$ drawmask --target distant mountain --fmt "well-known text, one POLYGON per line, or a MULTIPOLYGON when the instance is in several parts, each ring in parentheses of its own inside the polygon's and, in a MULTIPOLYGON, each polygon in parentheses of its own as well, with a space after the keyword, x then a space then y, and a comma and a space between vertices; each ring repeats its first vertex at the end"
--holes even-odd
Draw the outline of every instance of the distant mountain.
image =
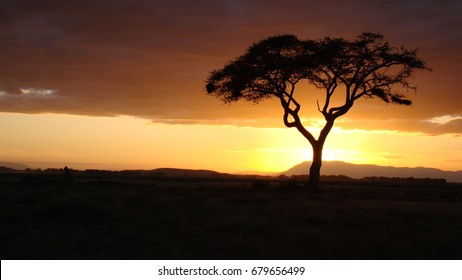
MULTIPOLYGON (((409 177, 420 178, 443 178, 450 182, 462 182, 462 171, 444 171, 439 169, 419 167, 414 168, 400 167, 382 166, 367 164, 354 164, 338 161, 324 161, 321 171, 321 175, 344 175, 352 178, 377 177, 401 177, 405 178, 409 177)), ((282 173, 283 174, 288 176, 295 175, 307 175, 312 162, 304 162, 297 165, 282 173)))
POLYGON ((0 167, 5 167, 10 169, 19 170, 24 170, 30 167, 27 167, 29 166, 20 163, 2 162, 0 162, 0 167))

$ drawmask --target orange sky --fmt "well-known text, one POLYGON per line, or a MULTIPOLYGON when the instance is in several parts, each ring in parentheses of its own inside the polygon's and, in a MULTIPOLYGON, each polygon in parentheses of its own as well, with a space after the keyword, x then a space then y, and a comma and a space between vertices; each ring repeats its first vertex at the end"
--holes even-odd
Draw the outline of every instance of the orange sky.
MULTIPOLYGON (((0 6, 0 118, 4 133, 0 139, 0 160, 28 163, 36 167, 65 163, 83 168, 151 168, 162 167, 203 168, 231 172, 247 170, 281 171, 310 158, 310 145, 295 131, 282 127, 282 110, 276 100, 268 100, 256 106, 244 103, 225 105, 205 94, 204 81, 210 72, 243 53, 250 44, 271 35, 292 33, 303 39, 316 39, 326 36, 341 36, 350 39, 364 31, 382 32, 393 45, 419 48, 419 55, 434 71, 416 73, 417 94, 410 93, 414 102, 411 107, 386 105, 376 100, 360 100, 349 114, 338 120, 326 143, 324 159, 401 166, 425 166, 451 170, 462 170, 462 96, 458 87, 462 65, 462 3, 458 1, 219 1, 93 1, 30 1, 3 1, 0 6)), ((321 116, 316 109, 316 97, 303 103, 302 116, 307 126, 316 126, 321 116)))

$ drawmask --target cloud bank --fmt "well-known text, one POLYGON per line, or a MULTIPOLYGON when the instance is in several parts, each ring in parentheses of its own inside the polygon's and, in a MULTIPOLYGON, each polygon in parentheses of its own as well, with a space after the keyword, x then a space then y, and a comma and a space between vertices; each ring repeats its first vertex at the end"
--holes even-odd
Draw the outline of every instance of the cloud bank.
MULTIPOLYGON (((130 115, 168 123, 219 123, 264 126, 267 119, 280 119, 279 104, 269 101, 256 107, 245 104, 226 106, 205 94, 204 81, 210 71, 220 67, 229 60, 243 53, 250 44, 271 35, 292 33, 302 38, 316 39, 326 36, 340 36, 350 38, 364 31, 382 32, 394 45, 404 45, 410 48, 420 47, 420 56, 435 70, 430 73, 418 73, 415 82, 419 87, 413 106, 405 110, 367 101, 358 105, 350 120, 351 127, 378 127, 420 131, 433 134, 462 132, 460 118, 441 124, 426 121, 439 116, 462 116, 462 98, 457 87, 462 65, 462 3, 458 1, 329 1, 214 1, 210 0, 192 1, 54 1, 26 1, 3 1, 0 5, 0 58, 2 62, 0 69, 0 111, 7 112, 38 113, 46 112, 91 115, 130 115)), ((307 112, 308 117, 317 113, 307 112)))

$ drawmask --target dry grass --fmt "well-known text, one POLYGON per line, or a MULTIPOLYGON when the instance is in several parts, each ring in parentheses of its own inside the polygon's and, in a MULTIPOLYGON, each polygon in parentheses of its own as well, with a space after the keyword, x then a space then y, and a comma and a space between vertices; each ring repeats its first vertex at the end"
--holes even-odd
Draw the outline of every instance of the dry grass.
POLYGON ((2 178, 0 182, 0 254, 2 259, 462 259, 462 186, 402 187, 326 185, 321 193, 309 193, 293 188, 278 187, 276 182, 260 184, 245 181, 207 180, 191 179, 169 181, 149 180, 77 180, 69 186, 58 180, 48 179, 33 182, 2 178))

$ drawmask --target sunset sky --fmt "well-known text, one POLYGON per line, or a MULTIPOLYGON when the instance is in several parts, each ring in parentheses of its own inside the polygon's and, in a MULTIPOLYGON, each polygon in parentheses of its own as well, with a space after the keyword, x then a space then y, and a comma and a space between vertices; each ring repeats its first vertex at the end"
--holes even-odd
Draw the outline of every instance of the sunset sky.
MULTIPOLYGON (((311 149, 308 142, 294 129, 285 128, 282 121, 283 112, 277 100, 268 100, 256 105, 241 102, 225 105, 206 94, 204 82, 211 71, 240 55, 253 43, 272 35, 293 34, 302 39, 318 39, 328 36, 352 39, 364 31, 381 32, 392 45, 420 49, 418 54, 433 70, 417 72, 412 82, 418 86, 417 92, 408 92, 413 102, 412 106, 387 105, 375 99, 359 100, 348 114, 338 119, 325 145, 323 159, 396 166, 421 166, 462 171, 462 94, 460 88, 462 61, 462 2, 458 0, 365 1, 309 0, 262 1, 216 0, 117 1, 7 0, 0 3, 0 124, 3 132, 0 138, 0 162, 20 162, 35 168, 57 167, 122 169, 170 167, 217 170, 222 172, 261 171, 283 171, 303 161, 311 159, 311 149)), ((316 93, 302 104, 301 116, 305 125, 314 131, 319 130, 323 120, 316 108, 316 102, 316 93)))

